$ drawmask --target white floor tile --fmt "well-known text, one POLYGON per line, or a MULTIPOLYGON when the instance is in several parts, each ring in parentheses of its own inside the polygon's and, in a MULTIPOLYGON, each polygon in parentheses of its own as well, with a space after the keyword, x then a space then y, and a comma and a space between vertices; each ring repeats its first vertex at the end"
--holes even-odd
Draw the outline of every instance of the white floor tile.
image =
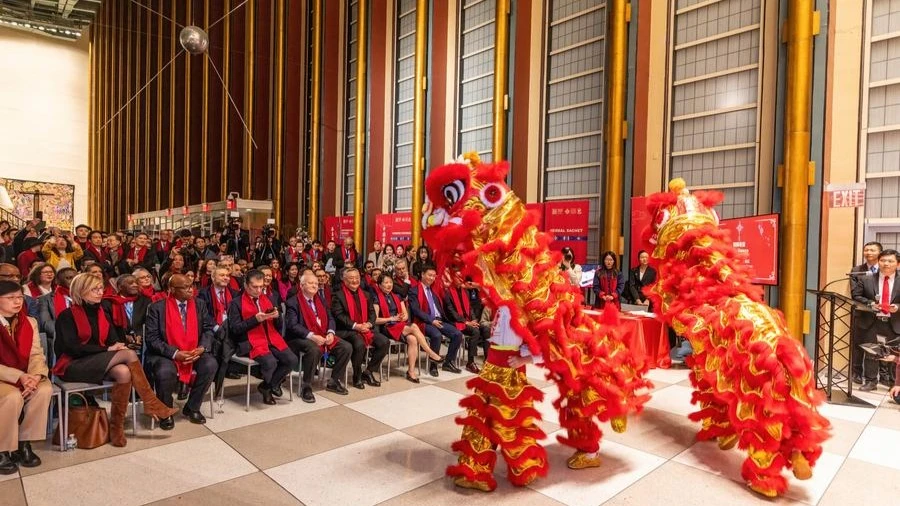
POLYGON ((609 441, 604 441, 601 446, 602 465, 597 468, 575 471, 567 468, 565 462, 574 450, 555 441, 559 431, 548 436, 551 443, 546 445, 550 462, 550 470, 546 478, 540 478, 533 483, 529 487, 562 503, 573 506, 602 504, 651 472, 666 461, 663 458, 609 441))
POLYGON ((692 388, 679 385, 672 385, 665 388, 655 391, 651 394, 651 398, 646 404, 646 406, 685 416, 698 410, 697 406, 691 404, 692 388))
POLYGON ((402 429, 462 411, 458 404, 464 396, 449 390, 432 386, 419 388, 346 404, 346 406, 397 429, 402 429))
POLYGON ((845 457, 828 453, 823 453, 818 460, 814 469, 812 478, 808 480, 802 481, 794 479, 792 475, 785 473, 789 481, 789 487, 784 496, 810 504, 817 504, 820 500, 845 461, 845 457))
MULTIPOLYGON (((246 398, 242 395, 225 398, 224 413, 216 413, 214 418, 207 417, 207 428, 216 433, 282 418, 299 414, 307 413, 339 405, 324 396, 316 395, 316 403, 305 403, 295 394, 293 402, 289 401, 286 390, 283 398, 277 400, 277 404, 273 406, 263 404, 259 394, 252 385, 249 411, 245 411, 246 398)), ((206 404, 203 409, 208 409, 206 404)))
POLYGON ((266 470, 268 475, 307 506, 353 505, 358 506, 373 505, 414 489, 441 477, 446 466, 455 462, 452 455, 400 432, 394 432, 266 470))
POLYGON ((69 504, 112 505, 140 505, 256 472, 256 468, 216 436, 207 436, 126 454, 26 477, 22 481, 30 506, 69 504))
POLYGON ((690 369, 663 369, 658 368, 649 370, 644 376, 654 382, 659 382, 669 384, 675 384, 685 380, 689 379, 690 369))
POLYGON ((899 470, 900 470, 900 462, 897 458, 900 453, 900 431, 873 426, 869 426, 863 432, 850 453, 848 457, 899 470))
POLYGON ((828 419, 835 418, 863 424, 868 424, 875 411, 875 406, 871 407, 863 407, 851 406, 823 403, 817 410, 828 419))

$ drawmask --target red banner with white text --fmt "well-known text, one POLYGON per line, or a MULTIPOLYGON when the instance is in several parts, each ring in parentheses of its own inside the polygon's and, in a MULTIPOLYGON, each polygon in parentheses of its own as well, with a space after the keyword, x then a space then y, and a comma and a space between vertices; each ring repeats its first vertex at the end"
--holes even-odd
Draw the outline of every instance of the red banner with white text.
POLYGON ((323 244, 332 239, 339 244, 346 237, 353 235, 354 227, 354 217, 350 215, 348 216, 330 216, 324 218, 324 229, 321 240, 323 244))
POLYGON ((554 237, 550 247, 558 251, 567 246, 572 249, 576 263, 582 264, 586 262, 588 243, 589 209, 589 201, 583 200, 575 201, 553 201, 543 203, 543 225, 542 230, 554 237))
POLYGON ((776 285, 778 281, 778 262, 779 214, 768 214, 725 220, 720 221, 720 228, 728 230, 733 247, 747 256, 744 261, 750 268, 753 273, 752 284, 776 285))
POLYGON ((375 235, 373 241, 378 240, 384 245, 390 244, 395 247, 399 244, 406 246, 411 244, 412 236, 412 232, 411 213, 400 213, 382 214, 376 215, 375 222, 375 235))

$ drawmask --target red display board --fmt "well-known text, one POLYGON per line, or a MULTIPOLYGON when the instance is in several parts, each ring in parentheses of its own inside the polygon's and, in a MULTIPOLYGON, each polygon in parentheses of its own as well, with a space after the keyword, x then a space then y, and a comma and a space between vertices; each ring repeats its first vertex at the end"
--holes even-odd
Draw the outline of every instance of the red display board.
POLYGON ((638 252, 644 250, 652 253, 653 245, 644 241, 644 234, 647 228, 651 226, 653 222, 653 216, 651 216, 647 208, 647 199, 644 195, 631 198, 631 227, 630 248, 628 260, 629 266, 638 265, 638 252))
POLYGON ((728 230, 733 247, 746 255, 745 264, 750 266, 753 273, 753 284, 776 285, 778 281, 778 254, 779 214, 767 214, 720 221, 720 228, 728 230))
POLYGON ((543 225, 542 229, 554 238, 550 248, 558 251, 567 246, 571 248, 577 263, 582 264, 586 262, 588 239, 589 209, 589 201, 583 200, 575 201, 560 201, 544 202, 543 207, 543 225))
POLYGON ((390 214, 382 214, 376 215, 375 222, 375 235, 373 241, 378 239, 383 245, 391 244, 395 246, 399 244, 406 246, 410 244, 412 239, 412 232, 411 213, 394 213, 390 214))
POLYGON ((324 230, 322 235, 322 239, 323 244, 330 240, 333 240, 340 244, 344 238, 353 235, 354 223, 354 217, 351 215, 347 216, 330 216, 324 218, 324 230))

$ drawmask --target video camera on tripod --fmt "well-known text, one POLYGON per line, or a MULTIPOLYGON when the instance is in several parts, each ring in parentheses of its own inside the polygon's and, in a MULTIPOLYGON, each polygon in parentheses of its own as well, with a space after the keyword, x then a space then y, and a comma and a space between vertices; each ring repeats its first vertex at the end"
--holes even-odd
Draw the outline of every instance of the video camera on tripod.
POLYGON ((862 350, 876 360, 887 361, 896 361, 900 354, 900 337, 888 341, 887 336, 877 335, 875 343, 864 343, 859 345, 862 350))

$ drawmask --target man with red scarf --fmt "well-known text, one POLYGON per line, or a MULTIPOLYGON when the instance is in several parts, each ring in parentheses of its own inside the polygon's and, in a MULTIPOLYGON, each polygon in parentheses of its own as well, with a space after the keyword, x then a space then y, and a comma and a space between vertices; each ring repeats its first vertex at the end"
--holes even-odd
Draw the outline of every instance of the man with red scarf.
POLYGON ((157 257, 157 263, 163 263, 168 258, 173 245, 173 231, 170 229, 160 231, 160 237, 158 241, 156 241, 154 249, 157 257))
POLYGON ((203 300, 210 311, 214 326, 214 331, 218 331, 220 327, 226 321, 228 307, 234 299, 240 296, 240 292, 233 289, 230 285, 231 276, 229 268, 220 266, 215 269, 212 278, 212 283, 208 286, 200 290, 197 298, 203 300))
POLYGON ((56 275, 57 284, 54 291, 42 296, 38 299, 39 309, 39 317, 40 331, 46 334, 48 340, 48 344, 52 344, 52 342, 55 337, 55 321, 57 316, 64 310, 71 306, 71 299, 69 295, 69 286, 72 280, 78 274, 76 270, 72 268, 63 268, 58 271, 56 275))
POLYGON ((95 230, 88 235, 88 243, 84 250, 84 255, 82 258, 82 264, 85 265, 89 263, 99 264, 106 273, 113 267, 110 264, 105 247, 105 240, 101 231, 95 230))
POLYGON ((88 236, 92 230, 90 226, 83 224, 81 224, 75 227, 75 233, 74 242, 76 243, 84 250, 89 242, 88 236))
POLYGON ((31 442, 46 439, 47 418, 52 391, 48 378, 49 373, 40 340, 36 321, 28 316, 21 286, 11 281, 0 281, 0 475, 16 474, 19 465, 29 468, 39 466, 42 460, 31 449, 31 442))
MULTIPOLYGON (((192 285, 185 275, 175 274, 169 279, 169 297, 152 304, 147 313, 145 332, 147 351, 144 367, 153 379, 158 398, 169 407, 173 406, 172 395, 180 382, 190 386, 190 392, 182 413, 191 423, 203 424, 207 421, 200 411, 200 407, 218 368, 218 362, 206 351, 212 349, 213 325, 204 301, 192 298, 192 285)), ((174 419, 170 417, 160 421, 160 427, 164 430, 174 429, 174 419)))
POLYGON ((289 348, 278 330, 280 316, 278 308, 274 307, 268 297, 262 295, 266 277, 261 271, 253 269, 245 276, 243 296, 233 300, 228 309, 227 316, 230 336, 237 347, 239 356, 248 356, 259 364, 263 381, 258 387, 265 404, 275 405, 275 398, 282 395, 281 384, 289 373, 296 368, 299 362, 298 358, 289 348))
POLYGON ((344 238, 340 252, 345 268, 354 267, 358 269, 362 266, 362 260, 356 248, 352 237, 349 236, 344 238))
POLYGON ((394 279, 393 292, 400 296, 402 300, 407 300, 411 289, 418 287, 419 283, 416 279, 410 276, 408 266, 408 262, 405 258, 400 258, 395 261, 393 271, 394 279))
POLYGON ((112 322, 120 341, 133 348, 138 348, 142 340, 143 329, 147 312, 153 300, 141 293, 135 275, 121 275, 116 280, 117 293, 104 295, 101 305, 106 313, 108 320, 112 322))
POLYGON ((382 384, 375 378, 374 373, 380 371, 381 364, 389 349, 389 339, 379 332, 375 326, 376 315, 373 301, 360 287, 361 282, 359 269, 348 267, 343 270, 343 282, 340 289, 332 295, 332 313, 336 323, 336 333, 341 339, 350 343, 353 349, 351 360, 353 368, 353 387, 360 389, 366 388, 362 381, 376 388, 382 384), (372 347, 368 366, 363 371, 363 363, 368 346, 372 347))
POLYGON ((289 297, 286 303, 286 336, 289 347, 298 355, 302 354, 302 376, 301 399, 307 402, 316 402, 311 386, 314 371, 325 351, 336 360, 331 377, 326 387, 327 390, 342 395, 348 395, 348 391, 341 381, 343 377, 352 352, 352 347, 349 343, 337 338, 335 321, 323 299, 319 294, 319 283, 315 275, 307 270, 301 278, 301 290, 294 296, 289 297))
POLYGON ((303 252, 303 259, 307 266, 311 267, 313 263, 319 261, 323 261, 324 255, 321 242, 316 240, 303 252))
MULTIPOLYGON (((410 311, 413 316, 414 322, 418 324, 428 338, 431 349, 436 351, 441 349, 441 343, 443 335, 450 339, 446 359, 442 366, 442 370, 455 373, 462 372, 454 363, 463 338, 462 334, 448 318, 446 309, 441 298, 434 290, 436 271, 433 265, 428 265, 423 268, 421 281, 417 287, 410 290, 408 299, 410 311)), ((434 377, 438 376, 437 363, 431 362, 429 369, 429 374, 434 377)))
POLYGON ((326 306, 330 308, 332 303, 332 285, 330 275, 323 269, 319 269, 315 273, 319 286, 319 296, 325 300, 326 306))
POLYGON ((150 271, 154 266, 157 259, 155 254, 150 251, 149 236, 142 232, 137 234, 131 243, 128 251, 124 258, 118 263, 118 269, 121 274, 131 274, 138 267, 142 267, 150 271))
POLYGON ((483 346, 486 360, 489 345, 486 341, 482 342, 479 322, 475 319, 468 292, 462 285, 458 279, 454 279, 446 289, 444 301, 446 310, 447 321, 452 324, 463 334, 468 354, 468 358, 465 368, 470 372, 477 374, 481 371, 475 361, 479 344, 483 346))
POLYGON ((16 263, 20 271, 20 272, 29 273, 33 264, 42 261, 41 250, 42 244, 40 240, 35 238, 26 238, 23 243, 23 249, 16 259, 16 263))

